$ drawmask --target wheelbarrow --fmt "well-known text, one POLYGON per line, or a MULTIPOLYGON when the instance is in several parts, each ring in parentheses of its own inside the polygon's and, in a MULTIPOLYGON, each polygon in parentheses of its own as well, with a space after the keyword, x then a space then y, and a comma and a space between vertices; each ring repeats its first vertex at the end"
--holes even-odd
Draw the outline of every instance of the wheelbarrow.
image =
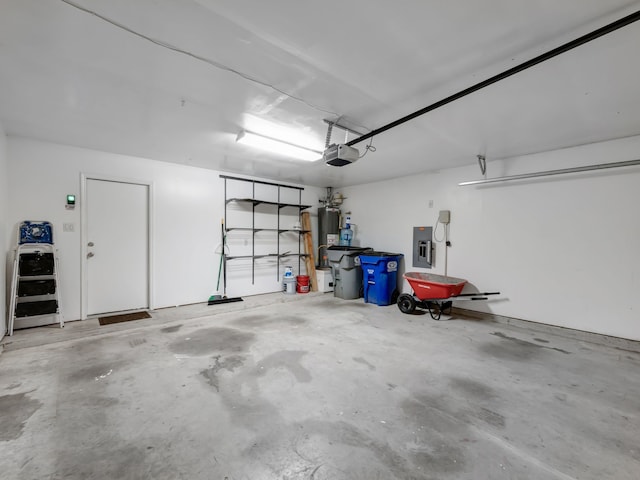
POLYGON ((406 272, 403 276, 409 283, 413 290, 413 295, 404 293, 399 296, 397 302, 398 307, 403 313, 412 314, 418 307, 429 311, 430 316, 435 320, 439 320, 442 313, 449 314, 454 300, 469 300, 474 301, 487 300, 489 295, 497 295, 501 292, 461 293, 467 281, 459 278, 419 272, 406 272))

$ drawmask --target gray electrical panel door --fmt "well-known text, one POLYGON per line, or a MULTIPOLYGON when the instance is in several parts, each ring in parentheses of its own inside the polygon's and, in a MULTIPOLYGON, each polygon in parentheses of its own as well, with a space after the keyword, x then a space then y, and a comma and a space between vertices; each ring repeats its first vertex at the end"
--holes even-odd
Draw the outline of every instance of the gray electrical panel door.
POLYGON ((429 268, 433 268, 433 249, 434 245, 432 239, 432 234, 433 228, 425 226, 426 227, 413 227, 413 267, 429 268))

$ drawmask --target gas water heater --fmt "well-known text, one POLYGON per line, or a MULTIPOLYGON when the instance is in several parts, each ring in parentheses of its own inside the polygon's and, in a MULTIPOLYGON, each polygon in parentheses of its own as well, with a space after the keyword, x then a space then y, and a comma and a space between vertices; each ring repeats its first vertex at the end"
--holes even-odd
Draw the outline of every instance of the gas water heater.
POLYGON ((327 246, 338 245, 340 232, 340 208, 333 206, 318 207, 318 229, 319 233, 318 242, 319 247, 318 264, 319 267, 330 267, 327 255, 327 246))

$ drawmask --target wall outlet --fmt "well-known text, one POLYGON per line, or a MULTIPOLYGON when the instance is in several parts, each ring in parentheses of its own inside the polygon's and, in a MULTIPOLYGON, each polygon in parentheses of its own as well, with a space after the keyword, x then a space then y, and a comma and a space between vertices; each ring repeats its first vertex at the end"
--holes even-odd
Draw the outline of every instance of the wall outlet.
POLYGON ((63 223, 63 232, 73 232, 75 231, 75 227, 74 223, 63 223))

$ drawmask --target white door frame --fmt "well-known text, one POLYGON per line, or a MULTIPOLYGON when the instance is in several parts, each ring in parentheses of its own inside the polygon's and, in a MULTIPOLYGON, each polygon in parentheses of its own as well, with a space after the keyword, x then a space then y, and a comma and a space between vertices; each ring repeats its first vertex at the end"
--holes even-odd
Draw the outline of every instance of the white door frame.
POLYGON ((154 216, 154 187, 153 182, 144 180, 111 176, 99 174, 91 174, 81 173, 81 192, 80 199, 81 225, 81 320, 87 320, 88 302, 88 266, 87 257, 88 249, 87 245, 88 241, 88 211, 86 206, 87 190, 87 180, 98 180, 146 186, 148 189, 147 215, 148 221, 148 263, 147 279, 148 287, 147 296, 148 306, 150 310, 155 308, 153 273, 153 268, 154 264, 153 260, 154 216))

